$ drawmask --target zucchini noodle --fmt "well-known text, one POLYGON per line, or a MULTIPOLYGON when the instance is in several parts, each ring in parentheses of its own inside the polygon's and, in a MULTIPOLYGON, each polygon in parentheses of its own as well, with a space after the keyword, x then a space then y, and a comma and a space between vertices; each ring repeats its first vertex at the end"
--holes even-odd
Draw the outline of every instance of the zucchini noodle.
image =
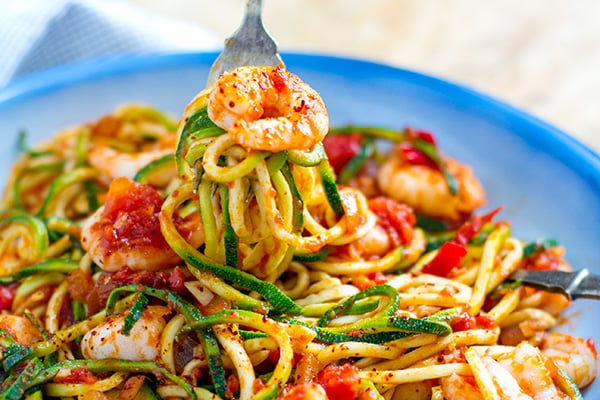
POLYGON ((0 399, 44 398, 213 399, 454 399, 467 389, 486 400, 512 398, 511 392, 531 395, 542 387, 560 398, 578 399, 596 375, 595 350, 589 341, 552 332, 568 300, 506 280, 518 268, 568 269, 563 248, 550 242, 529 243, 512 236, 509 221, 492 221, 500 209, 484 214, 475 199, 470 209, 445 210, 466 196, 483 197, 477 186, 465 184, 464 166, 442 154, 431 134, 409 128, 400 131, 379 127, 351 126, 322 130, 329 118, 319 95, 287 70, 268 67, 245 67, 223 75, 215 85, 200 92, 185 109, 179 121, 146 105, 126 105, 97 120, 64 130, 32 150, 21 136, 22 155, 12 170, 0 205, 0 399), (441 214, 428 214, 430 201, 441 214), (421 199, 412 205, 410 195, 421 199))

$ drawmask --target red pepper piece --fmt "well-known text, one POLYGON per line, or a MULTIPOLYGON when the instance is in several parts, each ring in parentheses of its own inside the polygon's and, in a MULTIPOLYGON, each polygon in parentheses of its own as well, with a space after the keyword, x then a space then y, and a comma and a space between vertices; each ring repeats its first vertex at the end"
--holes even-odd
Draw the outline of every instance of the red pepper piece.
POLYGON ((440 248, 437 254, 432 261, 423 268, 423 272, 444 277, 448 275, 453 268, 460 264, 461 261, 467 253, 466 245, 450 241, 443 244, 440 248))
POLYGON ((406 162, 412 165, 420 165, 428 167, 433 169, 437 169, 436 164, 428 157, 416 148, 409 142, 404 142, 399 145, 399 149, 402 157, 406 162))
POLYGON ((469 221, 465 222, 457 231, 455 235, 454 241, 465 245, 482 229, 484 225, 490 222, 497 213, 501 211, 502 205, 486 214, 481 216, 476 216, 472 217, 469 221))
POLYGON ((499 207, 482 216, 475 216, 461 226, 457 231, 453 239, 443 244, 438 251, 438 253, 430 263, 423 268, 423 272, 443 277, 447 276, 454 267, 458 266, 467 253, 466 244, 482 229, 484 225, 491 221, 494 216, 503 208, 499 207))
POLYGON ((407 141, 402 143, 399 145, 400 155, 406 162, 412 165, 420 165, 435 169, 439 169, 434 160, 433 160, 417 148, 413 143, 417 141, 423 141, 428 143, 435 147, 436 147, 436 142, 432 133, 426 131, 413 129, 415 128, 405 128, 404 134, 407 141))
POLYGON ((427 142, 435 146, 436 146, 436 143, 435 138, 433 134, 427 131, 421 130, 417 130, 413 128, 406 128, 405 131, 406 136, 408 140, 414 140, 419 139, 427 142))

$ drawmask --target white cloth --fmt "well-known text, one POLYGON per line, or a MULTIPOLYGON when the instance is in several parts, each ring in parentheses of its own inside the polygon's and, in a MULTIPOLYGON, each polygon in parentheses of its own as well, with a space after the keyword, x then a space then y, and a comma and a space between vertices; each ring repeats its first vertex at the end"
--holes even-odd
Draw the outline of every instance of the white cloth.
POLYGON ((0 13, 0 88, 17 78, 35 71, 75 61, 123 54, 215 50, 221 47, 223 43, 203 28, 192 24, 151 14, 147 11, 123 2, 114 0, 0 0, 2 9, 0 13))

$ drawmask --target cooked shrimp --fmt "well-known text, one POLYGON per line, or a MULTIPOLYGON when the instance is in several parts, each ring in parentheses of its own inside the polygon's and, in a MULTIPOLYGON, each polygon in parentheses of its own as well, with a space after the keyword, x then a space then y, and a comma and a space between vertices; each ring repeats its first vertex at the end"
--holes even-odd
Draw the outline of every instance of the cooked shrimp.
POLYGON ((443 394, 445 399, 462 400, 483 400, 483 397, 473 377, 460 375, 454 373, 441 379, 441 385, 443 394))
POLYGON ((494 346, 486 347, 472 347, 465 351, 465 356, 473 373, 473 377, 453 375, 441 379, 441 385, 445 398, 454 399, 476 399, 487 398, 533 400, 554 400, 571 398, 570 393, 563 391, 569 384, 549 357, 545 356, 540 350, 527 342, 523 342, 515 347, 494 346))
POLYGON ((319 94, 301 80, 298 76, 278 67, 253 67, 248 66, 237 68, 220 76, 209 97, 207 112, 210 118, 216 125, 227 130, 234 140, 245 148, 277 152, 294 149, 304 150, 312 148, 324 138, 329 128, 329 122, 327 110, 319 94))
POLYGON ((87 332, 81 340, 81 351, 85 358, 94 359, 114 358, 138 361, 153 361, 158 357, 159 353, 161 333, 166 324, 164 316, 169 313, 168 308, 161 306, 149 306, 142 314, 140 318, 133 326, 128 335, 122 333, 126 315, 117 315, 109 317, 105 322, 87 332))
MULTIPOLYGON (((133 179, 139 170, 151 162, 156 160, 168 154, 174 152, 169 150, 158 150, 139 153, 130 153, 122 152, 108 146, 103 145, 99 145, 92 148, 87 155, 88 162, 95 168, 99 170, 101 174, 108 178, 109 181, 118 177, 126 177, 133 179)), ((173 178, 175 175, 175 170, 173 170, 173 178)))
POLYGON ((392 247, 392 241, 387 231, 381 225, 375 225, 372 229, 368 231, 366 235, 357 240, 350 245, 351 249, 363 258, 368 259, 381 256, 390 251, 392 247))
POLYGON ((397 400, 403 400, 407 399, 414 400, 431 400, 432 396, 432 381, 412 382, 398 385, 395 389, 392 399, 397 400))
MULTIPOLYGON (((164 156, 175 152, 176 144, 176 134, 170 134, 165 136, 149 149, 145 151, 132 153, 121 151, 104 144, 96 144, 91 147, 86 156, 87 160, 92 166, 100 171, 101 175, 108 184, 114 178, 123 177, 127 177, 133 179, 139 170, 151 162, 156 160, 164 156)), ((160 178, 161 183, 167 182, 176 176, 176 171, 174 167, 169 175, 160 178)))
MULTIPOLYGON (((113 181, 109 188, 105 205, 97 210, 83 225, 81 237, 82 247, 89 253, 96 264, 106 271, 113 272, 126 265, 133 270, 145 270, 154 271, 178 265, 181 261, 162 236, 158 217, 163 201, 161 194, 150 186, 136 183, 126 178, 118 178, 113 181)), ((189 218, 176 220, 176 225, 184 237, 196 247, 204 242, 203 230, 197 213, 193 213, 189 218)))
POLYGON ((523 391, 534 399, 566 399, 569 397, 560 391, 554 382, 552 373, 545 365, 545 361, 543 356, 539 350, 526 342, 523 342, 515 347, 513 351, 503 354, 498 357, 497 362, 514 377, 523 391))
POLYGON ((483 188, 472 172, 470 168, 451 159, 445 159, 445 164, 448 172, 454 176, 458 185, 458 194, 454 197, 448 187, 445 177, 440 171, 427 166, 410 164, 399 158, 393 157, 383 163, 378 173, 377 179, 380 190, 386 195, 411 207, 418 212, 433 217, 455 221, 462 220, 485 202, 485 194, 483 188))
POLYGON ((583 388, 590 384, 595 378, 597 374, 597 353, 594 342, 590 339, 586 339, 556 332, 549 332, 545 334, 540 346, 543 354, 551 358, 565 373, 571 377, 578 387, 583 388))
POLYGON ((294 400, 298 399, 311 400, 327 400, 329 399, 325 390, 322 385, 313 382, 293 386, 289 391, 285 392, 277 398, 280 400, 294 400))
POLYGON ((366 235, 351 244, 356 252, 366 258, 370 258, 382 256, 393 248, 410 243, 413 236, 413 227, 416 221, 413 211, 405 205, 383 196, 379 196, 368 200, 369 207, 377 217, 377 223, 374 228, 369 230, 366 235))
POLYGON ((22 345, 29 345, 43 339, 39 331, 30 320, 25 317, 17 316, 16 315, 0 314, 0 329, 7 333, 17 342, 22 345))

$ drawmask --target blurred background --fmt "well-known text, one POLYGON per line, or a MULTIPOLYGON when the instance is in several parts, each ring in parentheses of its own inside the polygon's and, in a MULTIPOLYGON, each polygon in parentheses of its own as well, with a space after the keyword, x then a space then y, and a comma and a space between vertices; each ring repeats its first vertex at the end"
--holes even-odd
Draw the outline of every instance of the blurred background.
MULTIPOLYGON (((600 18, 600 0, 595 0, 263 0, 264 23, 283 51, 322 53, 366 59, 421 72, 452 81, 486 93, 532 113, 571 134, 600 153, 600 18)), ((127 52, 218 50, 241 22, 246 0, 0 0, 0 87, 31 72, 66 62, 127 52)))
MULTIPOLYGON (((572 134, 600 152, 600 22, 600 0, 428 0, 263 0, 264 24, 277 41, 281 50, 317 52, 364 58, 430 74, 469 86, 520 107, 572 134)), ((201 25, 221 40, 230 35, 241 21, 245 0, 124 0, 153 12, 201 25)))

